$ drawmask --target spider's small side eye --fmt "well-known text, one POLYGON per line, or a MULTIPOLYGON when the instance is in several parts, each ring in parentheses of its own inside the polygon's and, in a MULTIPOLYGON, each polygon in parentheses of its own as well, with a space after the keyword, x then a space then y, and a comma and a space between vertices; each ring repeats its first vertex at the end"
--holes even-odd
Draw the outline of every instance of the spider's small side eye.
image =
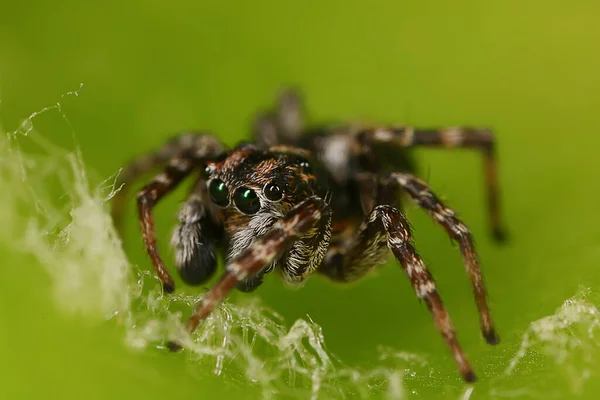
POLYGON ((307 161, 303 161, 300 163, 300 167, 301 167, 307 172, 311 172, 311 166, 309 162, 307 161))
POLYGON ((275 201, 281 200, 283 196, 283 191, 279 185, 272 183, 267 183, 264 188, 263 192, 265 196, 268 200, 275 201))
POLYGON ((217 205, 223 207, 227 206, 229 203, 229 191, 225 183, 219 179, 214 179, 210 181, 208 189, 212 201, 217 205))
POLYGON ((254 214, 259 211, 260 207, 260 202, 258 197, 255 191, 249 188, 245 187, 241 187, 236 190, 233 197, 233 200, 238 209, 242 212, 246 214, 254 214))

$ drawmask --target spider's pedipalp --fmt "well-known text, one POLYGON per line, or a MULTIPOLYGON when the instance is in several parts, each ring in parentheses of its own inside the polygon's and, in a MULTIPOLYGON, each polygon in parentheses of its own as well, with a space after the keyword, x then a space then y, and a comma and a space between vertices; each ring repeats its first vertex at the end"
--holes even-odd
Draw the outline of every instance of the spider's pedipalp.
POLYGON ((285 281, 290 284, 300 284, 320 266, 328 250, 331 236, 331 214, 327 213, 310 229, 300 238, 296 240, 285 254, 282 260, 282 264, 281 273, 285 281))
POLYGON ((452 239, 458 242, 466 268, 472 282, 473 290, 480 315, 481 329, 484 337, 489 344, 495 344, 499 343, 499 337, 494 328, 486 298, 486 291, 479 260, 470 231, 464 223, 456 217, 455 212, 441 202, 425 182, 408 173, 391 173, 389 177, 389 183, 398 185, 439 224, 445 229, 452 239))
POLYGON ((467 148, 477 149, 482 152, 484 160, 484 175, 487 194, 487 201, 490 231, 496 240, 501 241, 505 239, 505 233, 502 224, 497 173, 497 163, 495 155, 495 139, 493 133, 488 129, 484 129, 464 127, 453 127, 434 129, 418 129, 407 126, 402 127, 382 127, 360 131, 357 136, 360 143, 368 147, 374 144, 388 144, 402 148, 414 147, 467 148))
MULTIPOLYGON (((255 239, 248 248, 243 251, 233 260, 227 264, 226 270, 217 284, 210 289, 203 297, 192 316, 186 325, 188 331, 193 332, 197 327, 225 297, 235 286, 258 273, 270 264, 297 240, 301 238, 322 220, 329 218, 330 212, 329 207, 325 201, 316 196, 312 196, 296 206, 285 216, 274 224, 266 234, 255 239)), ((168 347, 174 350, 178 349, 178 344, 171 343, 168 347)))
POLYGON ((215 272, 217 264, 217 244, 222 232, 222 228, 215 224, 208 212, 207 205, 206 183, 203 179, 199 179, 188 199, 182 204, 179 214, 179 223, 172 235, 171 244, 175 250, 175 265, 181 277, 186 283, 194 285, 203 283, 215 272))

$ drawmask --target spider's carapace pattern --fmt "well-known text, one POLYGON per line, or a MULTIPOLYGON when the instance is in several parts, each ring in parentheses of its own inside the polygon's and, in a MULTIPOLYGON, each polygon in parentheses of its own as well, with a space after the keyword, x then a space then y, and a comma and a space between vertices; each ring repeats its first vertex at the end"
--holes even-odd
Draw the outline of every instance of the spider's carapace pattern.
MULTIPOLYGON (((193 176, 193 185, 179 212, 179 223, 173 234, 171 243, 175 250, 175 265, 183 280, 190 284, 202 284, 216 272, 218 252, 224 252, 225 270, 218 282, 203 296, 185 327, 192 333, 233 288, 250 292, 258 287, 267 273, 277 270, 287 283, 299 283, 315 272, 336 281, 349 282, 359 279, 385 262, 393 254, 410 280, 418 298, 425 302, 465 381, 475 381, 475 374, 457 340, 453 326, 439 295, 436 284, 413 243, 410 225, 399 205, 404 193, 428 213, 458 244, 472 285, 484 338, 490 345, 499 342, 490 314, 478 256, 468 227, 433 192, 427 183, 413 175, 415 169, 407 150, 414 147, 470 148, 480 150, 484 159, 490 229, 497 239, 502 239, 494 149, 494 138, 490 130, 459 127, 439 129, 416 129, 408 126, 369 127, 357 125, 305 126, 302 101, 298 91, 284 90, 280 95, 274 108, 258 115, 253 129, 254 140, 228 150, 216 137, 206 133, 187 133, 176 136, 160 149, 133 162, 121 175, 122 183, 127 186, 139 176, 161 166, 164 170, 136 194, 144 243, 165 292, 174 292, 174 283, 157 250, 152 212, 154 206, 188 176, 193 176)), ((113 203, 113 216, 118 227, 122 221, 125 191, 120 191, 113 203)), ((171 350, 180 348, 176 343, 169 343, 171 350)))

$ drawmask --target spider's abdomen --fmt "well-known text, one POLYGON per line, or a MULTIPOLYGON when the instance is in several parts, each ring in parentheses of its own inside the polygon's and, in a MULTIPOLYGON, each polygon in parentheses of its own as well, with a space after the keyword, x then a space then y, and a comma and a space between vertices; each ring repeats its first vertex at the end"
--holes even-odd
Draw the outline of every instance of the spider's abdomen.
MULTIPOLYGON (((364 148, 359 139, 358 131, 351 127, 345 126, 338 129, 331 129, 331 127, 315 128, 306 131, 303 136, 299 138, 298 144, 312 153, 314 158, 323 171, 318 177, 320 183, 325 186, 330 194, 334 221, 340 222, 357 221, 369 213, 374 205, 384 199, 378 197, 377 187, 371 176, 383 176, 388 172, 401 171, 414 173, 416 168, 412 158, 408 151, 391 146, 380 146, 375 153, 371 148, 364 148)), ((392 203, 400 205, 396 200, 392 203)), ((386 194, 382 194, 387 199, 386 194)))

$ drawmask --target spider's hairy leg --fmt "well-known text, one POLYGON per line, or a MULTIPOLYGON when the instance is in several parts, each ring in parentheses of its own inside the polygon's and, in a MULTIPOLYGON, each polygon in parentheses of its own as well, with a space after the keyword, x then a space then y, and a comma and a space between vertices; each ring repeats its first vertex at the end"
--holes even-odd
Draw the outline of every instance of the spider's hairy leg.
POLYGON ((274 110, 267 111, 259 114, 255 120, 254 125, 254 134, 255 138, 258 143, 267 147, 284 144, 293 144, 301 133, 304 126, 304 109, 301 93, 291 88, 284 88, 279 92, 274 110))
POLYGON ((294 284, 301 283, 320 266, 328 250, 331 236, 331 214, 325 216, 300 238, 296 240, 286 253, 283 260, 284 264, 281 269, 282 276, 287 283, 294 284))
POLYGON ((347 282, 360 278, 380 262, 382 252, 388 249, 392 251, 408 277, 418 297, 424 300, 433 317, 436 326, 450 349, 458 369, 463 378, 467 382, 474 382, 476 377, 458 341, 451 321, 438 293, 434 279, 414 247, 412 240, 412 235, 409 224, 404 215, 396 208, 384 205, 379 205, 374 208, 368 217, 362 224, 356 237, 345 247, 347 252, 332 250, 326 257, 325 262, 319 271, 335 280, 347 282))
MULTIPOLYGON (((330 212, 328 204, 321 198, 312 196, 296 206, 284 217, 275 223, 267 233, 255 239, 250 246, 246 249, 236 258, 227 264, 226 269, 219 281, 203 297, 186 325, 188 332, 193 332, 201 322, 208 317, 215 307, 219 305, 230 291, 239 283, 256 274, 271 263, 297 240, 302 237, 314 227, 323 219, 329 218, 330 212)), ((170 342, 167 346, 172 350, 177 350, 181 347, 176 343, 170 342)))
POLYGON ((277 117, 283 133, 288 139, 295 140, 301 133, 304 126, 304 108, 302 96, 298 90, 291 88, 284 88, 279 93, 277 101, 277 117))
POLYGON ((217 264, 216 255, 216 245, 222 234, 222 227, 213 221, 209 211, 206 181, 200 177, 196 183, 190 195, 182 205, 179 212, 179 223, 172 235, 171 244, 175 250, 175 265, 181 277, 187 283, 193 285, 204 283, 214 272, 217 264))
POLYGON ((425 182, 410 174, 404 173, 391 173, 383 185, 399 186, 440 225, 445 229, 452 239, 458 242, 463 258, 467 272, 470 276, 477 305, 480 315, 480 323, 482 332, 485 339, 490 345, 499 343, 499 337, 494 328, 486 298, 486 291, 478 255, 476 251, 471 233, 465 224, 456 216, 454 211, 443 204, 425 182))
POLYGON ((436 129, 419 129, 406 126, 404 127, 384 127, 360 131, 358 136, 360 143, 368 146, 379 143, 387 143, 402 147, 412 147, 417 146, 451 148, 467 148, 480 150, 483 154, 485 183, 487 194, 487 202, 490 230, 494 238, 499 241, 505 239, 505 232, 502 221, 500 202, 500 193, 497 175, 497 162, 495 154, 495 136, 489 129, 462 127, 452 127, 436 129))
MULTIPOLYGON (((331 214, 323 216, 314 226, 307 231, 293 243, 277 262, 283 279, 289 284, 293 285, 301 283, 316 270, 323 260, 329 246, 331 234, 331 214)), ((275 263, 272 263, 258 273, 250 276, 245 280, 240 282, 237 286, 238 289, 245 292, 250 292, 261 286, 265 274, 270 271, 275 267, 275 263)))
POLYGON ((161 198, 172 190, 187 176, 191 173, 194 168, 199 166, 204 159, 215 156, 222 151, 221 144, 215 138, 208 136, 199 136, 194 139, 196 145, 188 151, 183 152, 171 159, 161 174, 157 176, 137 194, 138 211, 143 238, 147 252, 150 257, 156 272, 162 283, 164 291, 169 293, 174 291, 175 287, 172 278, 168 272, 157 249, 152 210, 161 198))
POLYGON ((172 278, 167 270, 157 249, 154 228, 154 220, 152 214, 152 209, 163 196, 174 189, 192 170, 194 165, 193 160, 189 158, 178 157, 171 160, 164 172, 158 175, 137 194, 139 216, 143 238, 147 252, 150 257, 156 272, 162 283, 164 291, 170 293, 174 291, 175 285, 172 278))
POLYGON ((115 188, 119 190, 112 199, 111 206, 111 213, 114 224, 118 231, 122 232, 123 221, 128 191, 132 183, 142 176, 163 167, 173 158, 177 155, 183 152, 189 151, 197 146, 202 137, 207 134, 199 132, 186 132, 174 136, 159 148, 149 153, 142 155, 129 163, 118 176, 115 188))

